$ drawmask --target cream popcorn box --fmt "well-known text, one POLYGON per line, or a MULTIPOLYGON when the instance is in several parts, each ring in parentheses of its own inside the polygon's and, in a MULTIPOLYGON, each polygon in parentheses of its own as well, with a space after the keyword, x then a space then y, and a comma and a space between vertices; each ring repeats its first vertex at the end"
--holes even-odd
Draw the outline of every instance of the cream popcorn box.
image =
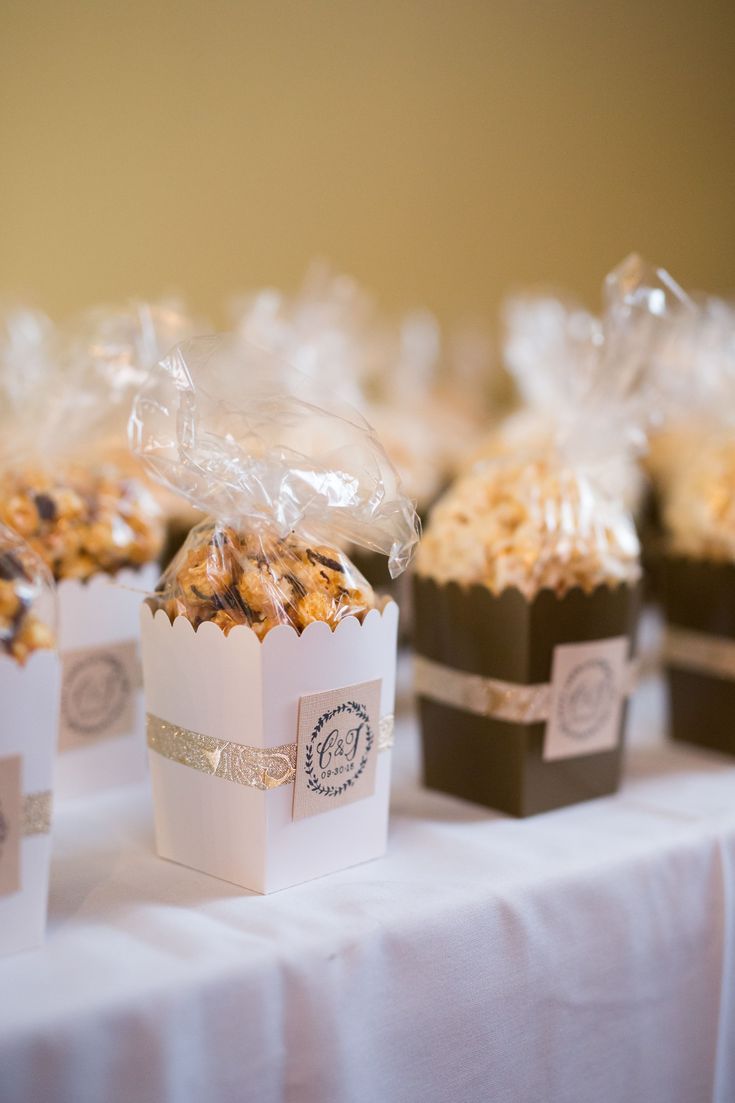
POLYGON ((143 607, 141 619, 151 777, 154 796, 157 848, 161 855, 264 894, 382 855, 387 837, 398 609, 390 602, 383 612, 370 611, 362 624, 354 617, 344 619, 333 632, 325 623, 313 623, 299 636, 290 626, 275 626, 261 642, 247 625, 234 628, 227 636, 215 625, 205 622, 195 631, 183 616, 171 623, 164 612, 143 607), (340 738, 359 728, 359 744, 350 769, 349 751, 309 765, 305 741, 324 715, 340 738), (308 783, 315 777, 321 790, 301 818, 295 818, 295 796, 309 797, 308 783), (316 704, 317 717, 299 743, 299 720, 305 706, 316 704), (368 772, 375 771, 366 792, 355 789, 368 772), (343 724, 333 713, 346 702, 343 724), (355 777, 364 753, 368 757, 362 772, 355 777), (369 704, 359 716, 351 705, 369 704))
POLYGON ((406 568, 418 536, 415 509, 403 494, 396 473, 370 427, 355 410, 316 405, 312 392, 301 396, 298 376, 231 337, 185 342, 162 361, 136 400, 131 419, 131 441, 155 477, 210 516, 191 532, 141 613, 149 751, 159 854, 260 892, 270 892, 380 855, 386 843, 398 609, 377 596, 341 549, 351 544, 387 555, 393 577, 406 568))
POLYGON ((153 591, 159 574, 156 564, 149 564, 137 570, 122 570, 114 579, 100 572, 87 581, 65 580, 58 585, 59 626, 59 649, 63 674, 56 769, 56 790, 58 799, 72 798, 145 779, 146 758, 139 634, 139 608, 142 593, 153 591))

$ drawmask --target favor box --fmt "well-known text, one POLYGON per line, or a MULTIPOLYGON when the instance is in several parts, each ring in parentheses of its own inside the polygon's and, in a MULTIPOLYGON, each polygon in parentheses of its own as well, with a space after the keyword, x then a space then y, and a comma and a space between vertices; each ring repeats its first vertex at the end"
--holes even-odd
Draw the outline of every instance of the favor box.
POLYGON ((667 627, 664 655, 670 699, 670 728, 672 738, 730 754, 735 754, 735 564, 675 557, 665 557, 661 565, 663 598, 667 627))
POLYGON ((600 587, 589 594, 576 587, 562 597, 543 589, 531 602, 513 588, 497 596, 484 586, 443 585, 418 575, 414 583, 416 678, 422 738, 425 785, 518 816, 526 816, 615 792, 620 782, 626 699, 632 680, 631 651, 639 599, 639 586, 600 587))
POLYGON ((60 800, 142 780, 145 776, 146 758, 139 638, 139 612, 142 592, 153 592, 158 579, 158 565, 153 563, 136 570, 123 569, 113 577, 100 572, 87 581, 63 580, 58 584, 58 632, 62 671, 62 686, 55 791, 60 800))
POLYGON ((0 955, 38 946, 43 940, 46 926, 51 838, 52 789, 61 675, 58 654, 50 651, 36 651, 23 667, 5 655, 0 656, 0 699, 2 706, 0 717, 0 955))
POLYGON ((274 627, 261 642, 248 626, 237 626, 226 636, 215 624, 203 623, 196 631, 184 616, 171 623, 164 612, 142 608, 141 634, 148 729, 149 767, 153 791, 157 850, 161 856, 264 894, 383 855, 387 836, 398 611, 392 602, 382 611, 370 611, 362 623, 349 616, 333 631, 324 623, 312 623, 300 636, 289 626, 274 627))

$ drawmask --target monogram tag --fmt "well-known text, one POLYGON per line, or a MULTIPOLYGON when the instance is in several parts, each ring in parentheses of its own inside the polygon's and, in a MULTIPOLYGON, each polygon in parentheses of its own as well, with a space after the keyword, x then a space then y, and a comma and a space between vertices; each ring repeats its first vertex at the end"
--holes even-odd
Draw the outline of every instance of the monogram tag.
POLYGON ((375 788, 375 775, 378 753, 381 681, 378 680, 306 696, 300 698, 297 741, 298 745, 293 808, 293 819, 297 820, 337 808, 372 795, 375 788))
POLYGON ((552 687, 550 716, 546 729, 543 753, 544 761, 581 756, 614 749, 620 737, 620 721, 625 688, 624 679, 629 641, 624 636, 586 643, 558 645, 554 650, 551 675, 552 687))
POLYGON ((126 734, 133 728, 135 721, 135 704, 140 681, 140 665, 136 641, 126 642, 62 652, 62 690, 59 741, 59 750, 63 751, 86 746, 98 740, 126 734))
POLYGON ((20 848, 22 824, 21 767, 20 755, 0 759, 0 896, 16 892, 21 889, 20 870, 20 848))

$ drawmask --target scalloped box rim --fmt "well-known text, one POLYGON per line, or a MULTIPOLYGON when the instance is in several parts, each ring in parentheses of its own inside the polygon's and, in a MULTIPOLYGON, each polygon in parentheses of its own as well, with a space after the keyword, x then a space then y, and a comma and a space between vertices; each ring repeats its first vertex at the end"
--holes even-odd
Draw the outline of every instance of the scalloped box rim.
MULTIPOLYGON (((271 748, 296 741, 299 702, 303 696, 381 678, 381 716, 394 712, 398 605, 392 601, 382 610, 371 610, 362 623, 354 616, 345 617, 333 631, 325 622, 313 622, 300 635, 290 625, 277 625, 261 641, 249 626, 239 625, 226 635, 219 626, 206 621, 196 629, 183 615, 171 622, 165 611, 140 605, 146 706, 151 712, 180 727, 244 745, 271 748)), ((194 769, 149 751, 157 850, 160 856, 259 893, 275 891, 382 856, 387 844, 391 752, 381 752, 377 763, 375 792, 369 797, 304 819, 292 820, 293 784, 262 792, 194 769)))
POLYGON ((623 587, 634 590, 642 584, 643 572, 635 579, 621 579, 614 582, 601 582, 589 590, 578 584, 568 588, 560 595, 555 588, 550 586, 540 587, 530 599, 517 585, 508 586, 497 592, 485 583, 479 582, 465 582, 454 579, 442 581, 432 575, 415 571, 416 577, 425 583, 430 583, 438 589, 455 590, 465 593, 475 590, 490 594, 494 599, 499 601, 514 593, 531 607, 543 594, 550 594, 559 601, 563 601, 571 595, 578 593, 585 597, 590 597, 601 591, 613 592, 623 587))
MULTIPOLYGON (((159 578, 161 573, 160 565, 157 560, 151 560, 136 567, 128 566, 122 567, 113 573, 100 569, 85 578, 78 578, 72 577, 55 580, 54 584, 56 592, 63 587, 80 587, 86 590, 93 588, 98 585, 109 584, 122 585, 123 576, 129 577, 130 581, 135 581, 142 574, 155 567, 159 578)), ((148 594, 152 592, 146 589, 136 592, 148 594)))
POLYGON ((384 619, 390 608, 394 607, 397 615, 399 611, 398 604, 393 599, 389 599, 382 609, 372 608, 361 621, 354 613, 342 618, 334 628, 322 620, 310 623, 300 634, 292 625, 278 624, 269 630, 261 640, 249 625, 236 625, 227 633, 219 626, 210 621, 204 621, 195 627, 184 614, 177 614, 173 621, 163 609, 152 610, 146 601, 142 602, 142 609, 146 611, 152 622, 158 625, 165 621, 173 631, 190 631, 195 636, 203 631, 207 635, 216 632, 227 639, 240 637, 245 634, 255 639, 260 646, 265 646, 268 640, 290 634, 294 637, 304 639, 317 632, 323 633, 325 629, 332 635, 338 634, 347 623, 356 622, 361 627, 378 618, 384 619), (178 623, 183 622, 182 628, 178 623))

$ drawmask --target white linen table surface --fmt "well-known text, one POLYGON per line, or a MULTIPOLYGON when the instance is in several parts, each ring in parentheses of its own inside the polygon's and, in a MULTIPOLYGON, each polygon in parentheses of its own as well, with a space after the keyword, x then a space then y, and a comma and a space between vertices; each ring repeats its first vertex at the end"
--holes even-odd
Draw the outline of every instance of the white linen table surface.
POLYGON ((409 712, 398 722, 389 853, 386 858, 265 898, 155 857, 147 787, 67 803, 57 811, 47 946, 0 961, 0 1102, 7 1103, 434 1103, 733 1103, 735 1097, 735 761, 662 742, 661 685, 649 679, 634 703, 625 785, 619 795, 520 822, 419 788, 417 727, 409 712))

